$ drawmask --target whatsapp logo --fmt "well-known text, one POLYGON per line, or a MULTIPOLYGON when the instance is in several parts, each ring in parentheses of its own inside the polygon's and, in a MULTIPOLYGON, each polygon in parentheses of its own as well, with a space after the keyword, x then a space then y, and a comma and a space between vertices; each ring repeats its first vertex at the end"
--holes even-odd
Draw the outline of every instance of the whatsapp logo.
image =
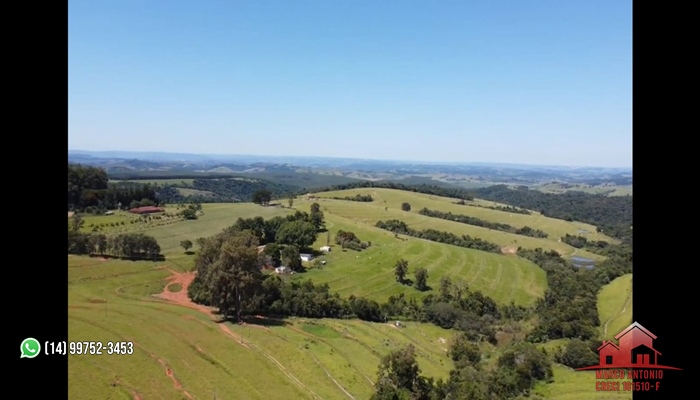
POLYGON ((39 341, 33 338, 28 338, 23 340, 21 344, 21 358, 33 358, 39 355, 41 350, 41 345, 39 341))

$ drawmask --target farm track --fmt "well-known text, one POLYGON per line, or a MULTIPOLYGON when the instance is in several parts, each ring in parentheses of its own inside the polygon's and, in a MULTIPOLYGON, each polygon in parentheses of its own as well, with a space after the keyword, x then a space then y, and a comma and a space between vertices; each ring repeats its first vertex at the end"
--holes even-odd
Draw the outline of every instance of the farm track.
POLYGON ((212 312, 212 308, 193 303, 187 296, 188 287, 194 279, 195 273, 181 273, 168 269, 172 275, 169 279, 168 284, 163 292, 154 296, 167 301, 173 304, 197 310, 211 317, 225 335, 229 336, 242 346, 246 348, 251 348, 251 346, 269 360, 294 383, 307 391, 315 398, 321 398, 307 386, 296 377, 281 363, 257 344, 245 341, 243 337, 235 333, 223 322, 215 321, 212 312), (168 292, 167 286, 176 283, 180 283, 183 288, 178 292, 168 292))
POLYGON ((607 335, 607 331, 609 323, 614 319, 621 315, 625 312, 627 307, 631 305, 630 304, 632 300, 632 292, 631 290, 621 311, 607 320, 604 325, 604 330, 603 334, 604 338, 607 335))

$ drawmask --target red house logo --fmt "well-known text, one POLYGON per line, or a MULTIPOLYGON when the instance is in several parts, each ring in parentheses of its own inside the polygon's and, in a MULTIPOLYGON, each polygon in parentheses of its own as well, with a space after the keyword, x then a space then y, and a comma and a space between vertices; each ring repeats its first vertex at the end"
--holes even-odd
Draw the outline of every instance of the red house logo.
POLYGON ((636 322, 635 322, 614 337, 618 340, 619 345, 607 340, 603 341, 602 345, 597 349, 599 353, 599 364, 597 365, 577 369, 581 370, 608 369, 617 369, 621 368, 632 369, 639 368, 650 369, 659 369, 682 370, 678 368, 658 364, 661 353, 653 347, 653 340, 658 337, 636 322))

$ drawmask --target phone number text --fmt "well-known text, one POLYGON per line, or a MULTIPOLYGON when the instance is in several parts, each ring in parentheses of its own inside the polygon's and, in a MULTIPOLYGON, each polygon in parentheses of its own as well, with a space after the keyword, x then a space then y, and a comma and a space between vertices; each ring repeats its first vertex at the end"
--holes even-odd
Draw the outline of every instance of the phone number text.
POLYGON ((132 342, 123 341, 115 342, 83 341, 64 341, 52 342, 46 341, 44 349, 46 355, 130 355, 134 353, 134 347, 132 342))

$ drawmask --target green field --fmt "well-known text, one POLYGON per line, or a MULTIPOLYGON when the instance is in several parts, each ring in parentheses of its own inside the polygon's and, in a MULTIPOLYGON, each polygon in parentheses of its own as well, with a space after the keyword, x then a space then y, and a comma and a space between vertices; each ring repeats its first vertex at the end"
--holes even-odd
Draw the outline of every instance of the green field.
MULTIPOLYGON (((333 250, 320 258, 328 262, 321 268, 312 268, 304 274, 296 275, 296 279, 311 279, 319 283, 328 283, 332 291, 338 291, 342 296, 357 295, 384 302, 389 296, 401 293, 421 297, 429 292, 422 293, 413 288, 396 282, 393 272, 394 263, 402 257, 409 262, 409 279, 416 267, 425 267, 429 273, 428 284, 437 290, 441 276, 447 275, 454 280, 462 280, 474 291, 479 290, 501 304, 506 304, 512 301, 520 305, 530 304, 543 295, 546 288, 546 273, 530 261, 511 255, 501 255, 408 237, 395 238, 393 234, 384 230, 333 214, 326 213, 326 227, 331 233, 331 242, 337 230, 352 231, 363 241, 370 241, 373 246, 361 252, 350 250, 342 251, 339 246, 332 246, 333 250)), ((326 245, 326 234, 320 234, 314 248, 326 245)), ((314 265, 312 260, 307 265, 314 265)))
MULTIPOLYGON (((570 368, 557 364, 553 366, 554 378, 554 382, 546 384, 537 384, 533 393, 546 398, 550 398, 560 400, 586 400, 609 399, 632 399, 632 391, 619 391, 615 392, 605 391, 596 391, 596 381, 595 372, 591 371, 576 371, 570 368)), ((622 383, 623 379, 618 381, 622 383)))
MULTIPOLYGON (((404 221, 413 229, 435 229, 461 235, 465 234, 493 242, 503 247, 516 248, 520 246, 527 248, 535 248, 540 247, 547 250, 554 250, 565 256, 575 255, 601 261, 602 256, 578 249, 558 240, 566 234, 586 236, 589 240, 605 240, 612 243, 618 243, 618 241, 597 232, 593 225, 577 222, 571 222, 545 217, 538 213, 527 215, 512 213, 480 207, 454 204, 455 200, 435 196, 389 189, 375 188, 366 188, 332 192, 325 192, 316 194, 323 209, 332 215, 339 215, 361 223, 373 225, 379 220, 398 219, 404 221), (417 212, 424 207, 445 212, 466 215, 497 223, 504 223, 519 228, 525 226, 541 230, 549 234, 547 239, 529 237, 421 215, 417 212), (359 202, 329 199, 333 197, 355 196, 357 194, 369 194, 374 198, 374 202, 359 202), (409 212, 401 211, 402 202, 408 202, 413 209, 409 212)), ((492 206, 497 204, 478 199, 474 204, 492 206)), ((299 202, 300 207, 305 202, 299 202)))
POLYGON ((632 274, 627 274, 617 278, 602 288, 598 296, 597 306, 600 320, 603 339, 611 339, 632 323, 632 274))
POLYGON ((538 190, 547 193, 559 194, 571 191, 578 191, 591 194, 604 194, 608 196, 625 196, 633 194, 633 185, 594 185, 580 184, 566 185, 555 183, 550 183, 534 187, 538 190))
MULTIPOLYGON (((86 225, 127 221, 107 233, 142 232, 158 239, 166 262, 124 261, 69 255, 69 341, 129 341, 136 344, 132 355, 69 356, 69 397, 77 399, 108 398, 281 398, 369 398, 380 358, 391 350, 412 343, 417 347, 420 366, 426 376, 446 378, 453 365, 445 353, 453 332, 428 324, 404 322, 405 328, 356 320, 316 320, 292 318, 281 324, 266 321, 264 325, 239 325, 214 323, 210 312, 171 303, 152 295, 163 292, 172 296, 186 296, 187 288, 180 282, 167 283, 172 273, 190 271, 194 265, 194 255, 185 253, 179 242, 210 236, 235 223, 238 218, 261 216, 266 219, 300 210, 308 211, 311 201, 297 199, 294 208, 264 207, 248 203, 224 204, 203 204, 203 214, 196 220, 173 219, 131 224, 129 220, 140 217, 125 213, 108 216, 84 216, 86 225)), ((409 201, 415 210, 422 206, 445 211, 469 210, 481 218, 516 218, 525 225, 544 230, 580 229, 583 224, 572 224, 535 215, 510 217, 509 213, 451 204, 449 200, 403 192, 405 200, 389 190, 376 190, 374 203, 320 200, 333 246, 334 234, 340 229, 354 232, 363 241, 371 241, 373 245, 361 252, 336 248, 320 258, 328 262, 320 269, 307 262, 308 272, 292 275, 289 279, 311 279, 316 283, 328 283, 331 289, 346 297, 352 294, 382 301, 393 294, 421 297, 427 294, 396 282, 391 269, 399 256, 409 260, 409 279, 416 266, 429 270, 428 284, 437 290, 440 277, 446 275, 464 282, 500 303, 532 304, 546 289, 545 273, 536 265, 510 254, 494 254, 392 234, 373 226, 377 219, 386 219, 383 209, 388 206, 394 218, 405 220, 417 229, 430 228, 459 230, 463 224, 437 220, 398 210, 401 202, 409 201)), ((594 389, 594 379, 557 367, 554 384, 538 386, 537 391, 554 398, 570 398, 575 390, 594 389)), ((318 236, 315 248, 326 245, 327 236, 323 233, 318 236)), ((177 207, 168 207, 168 213, 178 212, 177 207)), ((483 354, 493 360, 497 352, 483 354)))
MULTIPOLYGON (((255 399, 340 398, 367 398, 371 395, 380 357, 392 349, 412 343, 417 347, 420 367, 426 375, 445 378, 453 365, 444 353, 452 333, 428 324, 408 323, 402 328, 353 320, 314 320, 290 319, 285 326, 217 324, 204 312, 168 303, 152 296, 164 290, 169 271, 152 262, 106 261, 96 258, 69 256, 69 341, 126 341, 134 343, 134 353, 129 355, 69 355, 69 395, 70 399, 121 398, 247 398, 255 399)), ((178 268, 167 261, 169 267, 178 268)))

